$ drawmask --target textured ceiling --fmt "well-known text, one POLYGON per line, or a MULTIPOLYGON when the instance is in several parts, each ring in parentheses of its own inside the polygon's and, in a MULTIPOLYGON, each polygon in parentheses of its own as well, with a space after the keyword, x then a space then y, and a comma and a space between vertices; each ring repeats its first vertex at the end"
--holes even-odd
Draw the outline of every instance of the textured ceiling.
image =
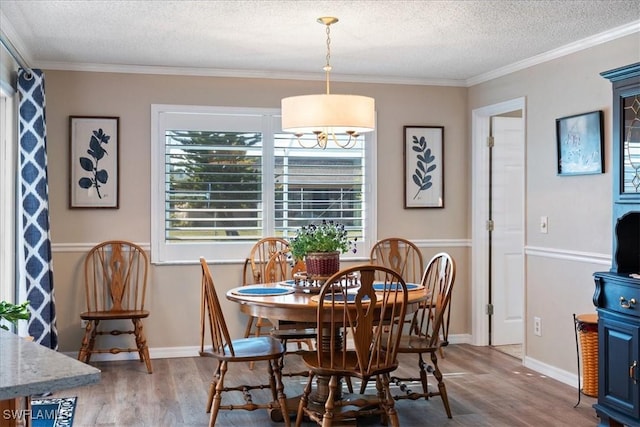
POLYGON ((416 82, 463 82, 529 61, 533 58, 604 40, 633 33, 638 37, 638 57, 640 61, 640 0, 590 1, 417 1, 202 1, 121 1, 0 0, 0 28, 32 67, 64 69, 144 70, 138 67, 156 67, 156 71, 200 74, 322 79, 326 52, 325 28, 315 21, 319 16, 337 16, 341 21, 331 27, 333 79, 363 81, 416 82))

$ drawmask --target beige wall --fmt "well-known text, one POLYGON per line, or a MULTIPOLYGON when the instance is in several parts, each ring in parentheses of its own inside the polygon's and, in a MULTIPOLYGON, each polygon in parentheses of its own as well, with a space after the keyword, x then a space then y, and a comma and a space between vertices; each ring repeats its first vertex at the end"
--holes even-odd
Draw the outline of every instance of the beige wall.
POLYGON ((521 97, 526 97, 526 244, 527 250, 525 284, 526 290, 526 355, 536 361, 576 374, 575 342, 572 315, 596 311, 591 301, 594 288, 592 272, 610 269, 601 261, 611 256, 611 208, 612 204, 611 143, 611 83, 598 74, 603 71, 640 61, 640 34, 632 35, 471 87, 468 92, 469 110, 521 97), (556 174, 555 118, 603 109, 605 113, 605 173, 597 175, 561 177, 556 174), (534 315, 542 318, 542 337, 533 336, 532 325, 534 315), (549 216, 548 234, 540 234, 539 229, 539 216, 549 216), (576 256, 577 260, 562 259, 557 253, 576 256))
MULTIPOLYGON (((61 351, 77 351, 81 337, 78 314, 83 308, 80 268, 83 255, 93 243, 108 239, 121 238, 144 244, 150 243, 150 104, 182 104, 224 106, 279 107, 281 98, 289 95, 311 93, 323 90, 322 82, 78 72, 46 70, 46 74, 51 229, 54 254, 54 278, 61 351), (120 209, 69 210, 68 206, 69 152, 68 119, 69 115, 120 116, 120 209)), ((457 260, 459 268, 453 303, 457 310, 451 326, 453 333, 465 334, 470 332, 469 272, 468 246, 463 246, 468 238, 469 162, 466 88, 394 85, 333 83, 333 93, 355 93, 375 97, 377 110, 378 208, 378 237, 399 236, 422 242, 427 260, 436 250, 449 250, 457 260), (445 209, 403 209, 403 125, 441 125, 445 127, 445 209), (435 240, 455 240, 454 247, 433 247, 435 240)), ((198 345, 200 270, 195 259, 193 265, 153 266, 148 304, 152 314, 145 325, 151 350, 198 345)), ((210 259, 217 288, 223 292, 241 283, 241 264, 217 264, 210 259)), ((222 300, 232 334, 239 337, 246 321, 234 304, 222 300)), ((358 248, 363 257, 368 256, 367 248, 358 248)))

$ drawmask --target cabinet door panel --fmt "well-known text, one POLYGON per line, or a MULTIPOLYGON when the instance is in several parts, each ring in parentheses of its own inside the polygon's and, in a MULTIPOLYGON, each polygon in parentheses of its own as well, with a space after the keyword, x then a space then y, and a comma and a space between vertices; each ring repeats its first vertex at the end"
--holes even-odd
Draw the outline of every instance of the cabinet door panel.
POLYGON ((599 342, 605 347, 600 351, 602 368, 600 372, 606 372, 607 374, 599 378, 599 401, 604 403, 628 415, 636 417, 640 416, 640 405, 638 405, 638 383, 630 377, 630 370, 634 362, 638 363, 638 358, 640 338, 640 328, 638 324, 625 321, 619 321, 609 318, 607 314, 601 319, 599 332, 602 336, 599 342))

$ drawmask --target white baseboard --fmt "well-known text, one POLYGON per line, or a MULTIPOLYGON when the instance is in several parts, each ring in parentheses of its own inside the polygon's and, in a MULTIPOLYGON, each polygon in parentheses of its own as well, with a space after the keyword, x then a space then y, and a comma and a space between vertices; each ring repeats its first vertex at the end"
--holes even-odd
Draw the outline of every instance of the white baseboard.
POLYGON ((524 366, 527 368, 537 372, 542 375, 553 379, 573 387, 577 389, 578 381, 578 375, 557 368, 551 365, 546 364, 530 357, 524 357, 524 366))
POLYGON ((449 335, 448 338, 449 344, 471 344, 472 340, 472 339, 470 334, 458 334, 454 335, 449 335))

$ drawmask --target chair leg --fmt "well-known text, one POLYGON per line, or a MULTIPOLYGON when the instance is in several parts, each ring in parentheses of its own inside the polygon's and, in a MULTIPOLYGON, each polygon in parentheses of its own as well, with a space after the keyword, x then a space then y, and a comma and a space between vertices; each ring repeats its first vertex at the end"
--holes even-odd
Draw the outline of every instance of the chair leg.
POLYGON ((282 343, 285 350, 285 352, 281 358, 279 360, 280 372, 283 373, 284 371, 285 358, 287 353, 286 354, 287 345, 287 341, 286 339, 282 339, 281 342, 282 343))
POLYGON ((88 323, 93 323, 93 326, 89 340, 88 349, 86 357, 85 363, 89 364, 91 360, 92 355, 94 351, 96 338, 98 334, 98 328, 100 321, 98 320, 93 320, 95 321, 91 321, 88 323))
POLYGON ((425 400, 429 399, 428 394, 428 378, 426 368, 426 364, 424 361, 423 356, 420 352, 419 357, 419 362, 418 360, 419 370, 420 379, 422 386, 423 392, 425 396, 425 400))
POLYGON ((281 373, 279 365, 279 361, 268 360, 267 368, 268 372, 269 380, 269 385, 272 396, 272 401, 274 402, 278 400, 278 396, 276 388, 276 375, 281 375, 281 373), (279 374, 275 374, 276 371, 279 374))
POLYGON ((329 391, 327 399, 325 405, 325 411, 323 415, 322 422, 322 427, 331 427, 333 422, 333 416, 335 397, 337 389, 338 379, 336 375, 332 375, 329 381, 329 391))
MULTIPOLYGON (((361 384, 360 390, 360 394, 365 394, 366 388, 368 384, 369 379, 367 378, 363 378, 361 384)), ((350 393, 353 393, 352 388, 351 380, 350 377, 347 377, 347 383, 350 390, 350 393)))
POLYGON ((395 408, 395 402, 391 394, 390 389, 390 376, 388 373, 382 375, 383 401, 383 406, 386 414, 386 418, 390 423, 392 427, 398 427, 400 426, 398 414, 395 408))
POLYGON ((213 397, 215 393, 216 385, 218 383, 220 376, 220 370, 221 362, 218 362, 216 369, 212 378, 212 380, 209 386, 208 397, 206 408, 206 413, 210 413, 211 411, 213 401, 213 397))
POLYGON ((303 391, 303 393, 299 401, 296 419, 295 427, 300 427, 303 419, 304 414, 304 410, 308 405, 309 394, 311 394, 312 384, 314 377, 313 373, 310 372, 309 378, 307 383, 303 391))
POLYGON ((252 316, 249 316, 246 326, 244 336, 244 338, 248 338, 250 334, 254 319, 256 318, 252 316))
MULTIPOLYGON (((280 369, 278 360, 273 361, 269 361, 269 371, 271 378, 275 378, 275 390, 272 388, 272 395, 274 391, 275 391, 280 408, 283 418, 286 427, 290 427, 290 420, 289 413, 286 400, 286 396, 284 392, 284 385, 282 379, 282 373, 280 369), (273 364, 273 370, 271 367, 273 364)), ((285 356, 283 354, 282 358, 285 356)), ((270 382, 271 385, 271 379, 270 382)))
POLYGON ((209 423, 209 427, 214 427, 216 422, 217 417, 221 404, 221 395, 223 391, 224 387, 224 379, 227 369, 227 362, 223 360, 220 364, 218 372, 219 377, 216 383, 215 389, 215 393, 213 397, 213 405, 212 409, 209 423))
POLYGON ((255 337, 257 337, 261 336, 261 330, 264 325, 264 320, 261 318, 257 318, 255 325, 255 334, 254 332, 255 337))
POLYGON ((386 392, 384 388, 383 382, 380 375, 376 375, 375 381, 376 387, 376 394, 380 405, 383 410, 381 414, 380 413, 381 419, 381 425, 387 426, 389 421, 388 412, 388 402, 386 399, 386 392))
POLYGON ((92 338, 93 332, 93 321, 88 321, 85 330, 82 340, 80 349, 78 355, 78 360, 85 363, 88 363, 89 357, 93 348, 92 344, 94 343, 94 339, 92 338))
MULTIPOLYGON (((259 319, 253 316, 249 316, 245 329, 244 336, 244 338, 248 338, 251 334, 251 330, 254 324, 254 319, 256 322, 256 327, 259 320, 259 319)), ((249 369, 253 371, 255 363, 252 361, 250 362, 249 363, 249 369)))
POLYGON ((442 399, 448 418, 452 419, 452 415, 448 399, 446 388, 443 380, 443 376, 439 369, 437 362, 437 357, 435 352, 431 352, 431 360, 433 364, 433 373, 438 382, 439 393, 442 399))
MULTIPOLYGON (((256 318, 255 319, 255 331, 254 336, 257 337, 261 336, 261 329, 264 325, 263 323, 263 319, 259 317, 258 317, 256 318)), ((249 361, 249 370, 253 370, 255 366, 255 362, 251 361, 250 363, 249 361)), ((247 337, 249 336, 250 332, 249 330, 248 333, 247 337)))
POLYGON ((134 326, 135 339, 139 355, 140 361, 144 361, 146 365, 147 371, 150 375, 153 372, 152 369, 151 361, 146 340, 143 329, 142 320, 140 319, 132 319, 134 326))

